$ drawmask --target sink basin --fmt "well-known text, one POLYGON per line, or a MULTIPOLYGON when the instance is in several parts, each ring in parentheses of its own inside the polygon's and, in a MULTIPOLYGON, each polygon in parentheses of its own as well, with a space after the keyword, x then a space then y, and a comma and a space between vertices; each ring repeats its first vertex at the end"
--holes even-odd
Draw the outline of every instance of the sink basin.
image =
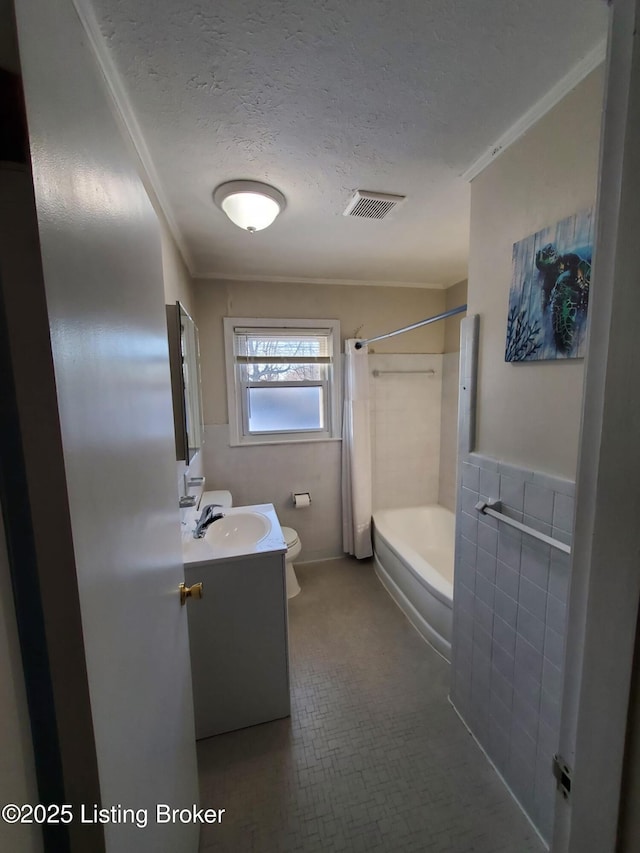
POLYGON ((227 548, 249 547, 257 544, 271 532, 271 522, 267 517, 258 512, 248 511, 247 512, 231 513, 212 523, 207 530, 205 536, 206 541, 214 547, 227 548))

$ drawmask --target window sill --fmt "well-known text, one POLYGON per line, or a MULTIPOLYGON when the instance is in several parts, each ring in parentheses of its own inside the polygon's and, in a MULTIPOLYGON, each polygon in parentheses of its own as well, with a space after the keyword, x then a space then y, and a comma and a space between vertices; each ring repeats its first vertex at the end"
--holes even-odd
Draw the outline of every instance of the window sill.
POLYGON ((325 443, 342 442, 342 437, 323 437, 321 438, 283 439, 279 438, 272 440, 240 441, 229 441, 229 447, 246 447, 291 444, 325 443))

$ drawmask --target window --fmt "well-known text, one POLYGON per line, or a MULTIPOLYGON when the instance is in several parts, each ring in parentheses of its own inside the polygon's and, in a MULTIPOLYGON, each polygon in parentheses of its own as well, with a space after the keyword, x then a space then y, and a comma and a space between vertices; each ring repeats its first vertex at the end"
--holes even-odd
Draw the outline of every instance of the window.
POLYGON ((334 362, 334 353, 340 342, 339 320, 275 320, 236 318, 224 318, 230 434, 231 445, 258 443, 338 438, 340 418, 339 395, 340 376, 334 362))

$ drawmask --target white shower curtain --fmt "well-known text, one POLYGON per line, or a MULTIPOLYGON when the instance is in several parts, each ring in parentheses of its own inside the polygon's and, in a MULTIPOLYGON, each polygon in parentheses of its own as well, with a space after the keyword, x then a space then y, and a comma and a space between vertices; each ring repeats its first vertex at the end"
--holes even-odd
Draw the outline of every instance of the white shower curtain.
POLYGON ((343 551, 360 559, 372 556, 371 532, 372 488, 370 435, 368 351, 366 346, 359 350, 355 349, 356 339, 349 339, 345 342, 344 389, 344 406, 342 447, 343 551))

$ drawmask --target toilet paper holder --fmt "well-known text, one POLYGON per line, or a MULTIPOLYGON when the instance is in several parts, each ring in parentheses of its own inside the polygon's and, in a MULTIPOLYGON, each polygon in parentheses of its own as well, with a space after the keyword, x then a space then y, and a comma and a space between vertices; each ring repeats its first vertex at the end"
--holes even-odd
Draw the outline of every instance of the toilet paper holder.
POLYGON ((311 502, 311 497, 309 492, 304 492, 302 493, 292 493, 292 499, 294 508, 302 508, 310 506, 311 502))

